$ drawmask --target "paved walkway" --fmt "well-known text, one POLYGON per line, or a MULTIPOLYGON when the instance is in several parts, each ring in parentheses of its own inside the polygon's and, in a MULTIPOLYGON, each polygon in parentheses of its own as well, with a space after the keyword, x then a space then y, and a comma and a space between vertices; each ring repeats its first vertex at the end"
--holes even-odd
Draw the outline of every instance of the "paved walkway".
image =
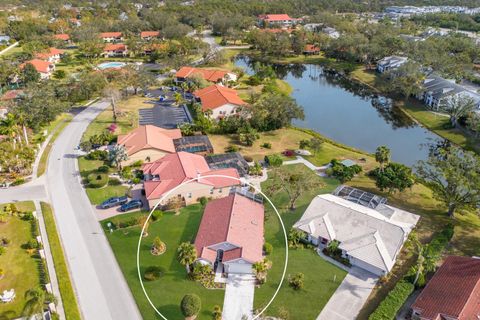
POLYGON ((378 277, 371 273, 357 267, 352 267, 349 272, 328 302, 316 320, 351 320, 356 318, 359 312, 377 283, 378 277))
POLYGON ((224 300, 222 316, 222 320, 237 320, 242 319, 242 317, 246 315, 250 320, 253 316, 253 308, 255 280, 252 275, 229 274, 226 286, 224 300))
POLYGON ((316 173, 317 175, 324 176, 326 175, 323 171, 327 169, 330 165, 318 166, 317 166, 312 163, 301 156, 297 155, 296 158, 297 159, 285 161, 284 160, 283 165, 303 164, 316 173))
POLYGON ((39 201, 34 201, 39 224, 40 234, 42 239, 43 249, 45 253, 45 257, 51 285, 53 293, 57 298, 56 309, 60 319, 62 320, 66 318, 65 315, 63 305, 59 288, 57 276, 53 259, 51 252, 48 236, 43 215, 39 201))

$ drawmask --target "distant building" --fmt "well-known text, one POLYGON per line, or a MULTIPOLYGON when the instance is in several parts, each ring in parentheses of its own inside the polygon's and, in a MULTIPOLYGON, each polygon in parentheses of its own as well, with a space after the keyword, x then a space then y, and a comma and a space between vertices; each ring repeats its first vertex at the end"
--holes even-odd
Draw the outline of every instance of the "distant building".
POLYGON ((55 65, 53 63, 46 61, 38 59, 33 59, 23 63, 20 65, 20 69, 23 69, 27 64, 31 64, 36 70, 40 75, 41 80, 48 79, 49 79, 55 69, 55 65))
POLYGON ((387 71, 396 69, 408 61, 408 57, 396 56, 389 56, 382 59, 377 62, 377 70, 378 72, 383 73, 387 71))
POLYGON ((240 107, 248 105, 237 94, 236 90, 224 87, 220 85, 213 85, 203 89, 197 90, 193 93, 195 97, 201 104, 202 111, 205 113, 209 113, 210 117, 218 120, 227 117, 237 115, 240 107))
POLYGON ((330 27, 325 27, 327 28, 323 28, 322 31, 324 33, 328 36, 333 39, 338 39, 340 37, 340 33, 334 28, 330 27))
POLYGON ((231 72, 223 70, 210 69, 198 68, 184 66, 179 69, 175 74, 176 82, 183 82, 188 81, 189 78, 195 75, 201 76, 204 79, 210 82, 217 83, 221 83, 225 84, 231 81, 237 81, 237 75, 231 72))
POLYGON ((412 305, 412 319, 417 320, 437 320, 441 319, 456 320, 475 320, 480 319, 480 259, 467 257, 453 256, 449 256, 431 279, 412 305))
POLYGON ((308 55, 316 55, 320 54, 320 48, 316 45, 310 44, 306 44, 303 51, 303 54, 308 55))
POLYGON ((232 191, 227 197, 210 201, 206 204, 197 235, 194 243, 197 251, 198 262, 209 265, 219 274, 227 274, 231 273, 240 274, 249 274, 253 273, 252 264, 263 260, 264 226, 264 209, 263 204, 252 199, 247 196, 232 191))
POLYGON ((321 23, 310 23, 303 25, 304 30, 311 32, 320 32, 323 26, 323 24, 321 23))
POLYGON ((379 276, 385 275, 391 271, 404 243, 420 218, 417 215, 386 205, 386 200, 374 195, 351 187, 341 186, 336 190, 335 195, 329 194, 318 195, 312 201, 300 219, 293 227, 306 233, 308 241, 322 249, 327 247, 329 243, 335 240, 339 242, 339 248, 344 258, 348 259, 351 264, 379 276))
POLYGON ((117 43, 108 43, 104 48, 102 55, 105 57, 124 57, 128 55, 128 49, 126 45, 125 44, 117 43))
POLYGON ((140 34, 140 38, 143 40, 149 41, 154 39, 156 38, 160 38, 160 32, 158 31, 142 31, 140 34))
POLYGON ((62 55, 66 52, 65 51, 60 49, 54 48, 50 47, 52 48, 48 48, 45 52, 40 52, 35 55, 36 58, 39 59, 47 61, 51 63, 58 63, 61 59, 62 55))
POLYGON ((99 37, 105 42, 119 42, 123 41, 123 37, 121 32, 103 32, 105 33, 100 33, 99 37))
POLYGON ((57 40, 63 41, 67 43, 70 43, 71 41, 70 35, 65 33, 61 34, 57 34, 53 35, 53 38, 57 40))
POLYGON ((301 19, 292 18, 287 14, 263 14, 265 15, 260 15, 259 18, 260 23, 267 26, 272 25, 280 25, 286 27, 294 25, 301 22, 303 20, 301 19))

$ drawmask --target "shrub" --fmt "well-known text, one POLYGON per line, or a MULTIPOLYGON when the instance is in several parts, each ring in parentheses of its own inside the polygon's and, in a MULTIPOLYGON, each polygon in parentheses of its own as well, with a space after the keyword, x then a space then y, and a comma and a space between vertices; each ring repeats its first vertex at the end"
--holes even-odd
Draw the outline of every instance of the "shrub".
POLYGON ((92 151, 85 156, 85 159, 90 160, 100 160, 105 161, 107 160, 108 152, 103 150, 96 150, 92 151))
POLYGON ((87 179, 88 183, 88 187, 93 188, 100 188, 106 186, 109 181, 109 178, 107 174, 103 173, 92 173, 88 175, 87 179))
POLYGON ((30 239, 28 242, 23 245, 24 249, 29 249, 27 250, 34 249, 40 248, 39 247, 39 243, 34 239, 30 239))
POLYGON ((119 179, 113 178, 114 179, 110 179, 108 183, 111 186, 117 186, 122 185, 122 183, 119 179))
POLYGON ((201 308, 201 300, 199 296, 195 294, 188 294, 183 297, 183 298, 181 302, 181 308, 182 314, 186 317, 190 317, 194 316, 198 314, 201 308))
POLYGON ((351 180, 354 176, 362 171, 362 168, 358 165, 353 165, 349 167, 346 166, 341 163, 338 160, 334 159, 330 162, 331 166, 326 172, 327 174, 334 177, 340 181, 342 183, 346 182, 351 180))
POLYGON ((16 180, 11 183, 11 186, 17 186, 25 183, 25 179, 21 178, 17 178, 16 180))
POLYGON ((92 150, 93 146, 91 142, 89 141, 84 141, 80 143, 80 146, 79 144, 81 150, 85 152, 90 152, 92 150))
POLYGON ((132 183, 135 184, 137 184, 141 182, 141 179, 137 177, 136 177, 132 179, 132 183))
POLYGON ((289 284, 294 290, 299 290, 303 288, 304 286, 304 279, 305 277, 303 273, 299 272, 289 276, 288 278, 289 284))
POLYGON ((30 221, 34 220, 34 216, 32 212, 27 212, 22 215, 22 220, 26 221, 30 221))
POLYGON ((271 143, 267 142, 264 143, 260 146, 267 149, 271 149, 272 147, 271 143))
POLYGON ((152 218, 153 221, 156 221, 163 217, 163 211, 157 210, 155 210, 152 214, 151 218, 152 218))
MULTIPOLYGON (((222 310, 220 306, 216 305, 215 305, 213 310, 212 315, 213 320, 221 320, 222 318, 222 310)), ((1 274, 0 276, 1 278, 1 274)))
POLYGON ((283 161, 280 155, 276 154, 272 154, 274 155, 266 155, 264 159, 267 164, 272 167, 280 167, 283 163, 283 161))
POLYGON ((397 190, 401 192, 408 188, 412 187, 415 181, 412 173, 412 169, 402 164, 392 162, 387 165, 383 170, 381 168, 377 168, 371 171, 369 174, 371 176, 375 179, 377 187, 382 191, 387 190, 390 194, 397 190))
POLYGON ((243 157, 246 162, 253 162, 253 158, 250 156, 245 156, 243 157))
POLYGON ((151 267, 147 267, 144 273, 144 279, 148 281, 154 281, 159 279, 164 273, 163 269, 157 266, 149 266, 151 267))
POLYGON ((394 288, 380 304, 378 308, 370 315, 369 320, 379 320, 394 319, 398 311, 402 306, 406 300, 413 291, 415 287, 410 283, 403 281, 399 281, 394 288))
POLYGON ((239 147, 235 145, 230 145, 225 148, 225 152, 230 153, 234 152, 238 152, 239 151, 239 147))
POLYGON ((273 251, 273 247, 270 243, 266 242, 265 242, 263 246, 263 249, 265 253, 265 255, 270 255, 273 251))
POLYGON ((198 200, 201 205, 204 206, 207 204, 208 200, 207 198, 203 196, 204 197, 200 197, 198 200))
POLYGON ((249 166, 249 172, 248 170, 249 175, 256 176, 262 176, 263 174, 263 169, 259 162, 255 161, 253 166, 249 166))
POLYGON ((109 169, 110 169, 109 166, 105 165, 100 166, 97 170, 97 172, 104 173, 108 173, 109 169))

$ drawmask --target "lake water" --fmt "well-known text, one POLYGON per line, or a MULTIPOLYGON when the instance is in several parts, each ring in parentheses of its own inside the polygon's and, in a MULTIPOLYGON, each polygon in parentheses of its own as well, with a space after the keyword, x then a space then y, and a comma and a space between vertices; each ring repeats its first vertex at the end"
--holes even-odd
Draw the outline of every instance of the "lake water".
MULTIPOLYGON (((387 145, 391 150, 393 160, 410 166, 427 157, 427 148, 421 147, 428 143, 440 139, 437 135, 418 125, 397 108, 391 106, 388 100, 383 97, 379 97, 363 86, 326 71, 320 66, 314 65, 296 65, 282 66, 274 65, 278 77, 288 82, 294 90, 291 96, 304 108, 305 119, 301 121, 296 119, 293 123, 295 126, 312 129, 327 137, 339 142, 371 153, 380 145, 387 145)), ((236 65, 245 69, 247 74, 253 74, 248 58, 240 58, 236 60, 236 65)))

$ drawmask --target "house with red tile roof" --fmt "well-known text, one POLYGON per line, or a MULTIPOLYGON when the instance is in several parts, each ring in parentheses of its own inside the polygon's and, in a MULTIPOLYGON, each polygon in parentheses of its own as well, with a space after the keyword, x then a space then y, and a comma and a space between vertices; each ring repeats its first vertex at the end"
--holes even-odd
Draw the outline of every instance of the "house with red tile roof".
POLYGON ((316 45, 310 44, 306 44, 303 51, 303 54, 308 55, 316 55, 320 53, 320 48, 316 45))
POLYGON ((118 42, 123 41, 123 36, 121 32, 102 32, 104 33, 100 33, 99 36, 104 42, 118 42))
POLYGON ((173 201, 177 200, 186 205, 197 203, 199 198, 203 197, 212 198, 220 198, 228 195, 231 188, 240 184, 238 171, 233 168, 229 168, 212 170, 203 156, 182 151, 177 153, 169 154, 158 160, 143 165, 142 170, 144 174, 144 185, 145 195, 148 201, 150 208, 152 208, 165 196, 159 204, 160 207, 167 207, 173 201), (179 186, 184 182, 192 180, 193 179, 198 179, 185 185, 179 186), (212 175, 218 175, 213 178, 212 175))
POLYGON ((301 19, 292 18, 287 14, 263 14, 265 15, 260 15, 259 18, 261 25, 281 25, 286 27, 289 26, 294 25, 301 22, 303 20, 301 19))
POLYGON ((417 298, 412 306, 412 319, 429 320, 476 320, 480 319, 480 258, 476 258, 456 256, 449 256, 428 283, 417 298))
POLYGON ((40 78, 43 79, 49 79, 55 69, 55 65, 53 63, 46 61, 38 59, 33 59, 23 63, 20 65, 20 69, 22 69, 28 64, 29 64, 33 65, 36 70, 36 71, 40 73, 40 78))
POLYGON ((51 63, 58 63, 61 59, 61 57, 65 52, 66 51, 51 47, 46 50, 47 51, 36 53, 35 58, 47 61, 51 63))
POLYGON ((194 244, 197 252, 198 262, 212 266, 219 273, 233 273, 247 274, 252 273, 252 264, 263 260, 264 226, 264 208, 263 204, 245 195, 233 191, 226 197, 210 201, 206 205, 194 244))
POLYGON ((143 40, 148 41, 152 40, 156 38, 160 38, 160 32, 158 31, 142 31, 140 34, 140 38, 143 40))
POLYGON ((201 103, 201 107, 203 112, 209 113, 210 117, 214 119, 219 119, 234 115, 237 115, 240 108, 247 105, 237 94, 236 90, 216 84, 203 89, 197 90, 193 93, 196 99, 201 103))
POLYGON ((4 93, 0 98, 1 101, 9 101, 17 99, 23 94, 23 90, 15 89, 13 90, 9 90, 4 93))
POLYGON ((231 72, 223 70, 207 69, 184 66, 177 71, 175 75, 177 82, 184 82, 188 80, 188 78, 194 75, 199 75, 204 79, 210 82, 217 83, 223 83, 225 84, 231 81, 237 81, 237 75, 231 72))
POLYGON ((121 43, 110 43, 105 45, 102 55, 105 57, 124 57, 128 55, 128 49, 126 45, 121 43))
POLYGON ((119 135, 117 139, 117 144, 124 146, 129 159, 121 165, 129 165, 139 160, 149 162, 155 161, 162 158, 168 154, 175 153, 174 139, 183 138, 180 129, 166 129, 150 125, 143 125, 145 126, 140 126, 129 133, 124 135, 119 135))
POLYGON ((71 43, 70 42, 71 39, 69 34, 64 33, 62 34, 57 34, 53 35, 53 38, 57 40, 63 41, 67 43, 71 43))

